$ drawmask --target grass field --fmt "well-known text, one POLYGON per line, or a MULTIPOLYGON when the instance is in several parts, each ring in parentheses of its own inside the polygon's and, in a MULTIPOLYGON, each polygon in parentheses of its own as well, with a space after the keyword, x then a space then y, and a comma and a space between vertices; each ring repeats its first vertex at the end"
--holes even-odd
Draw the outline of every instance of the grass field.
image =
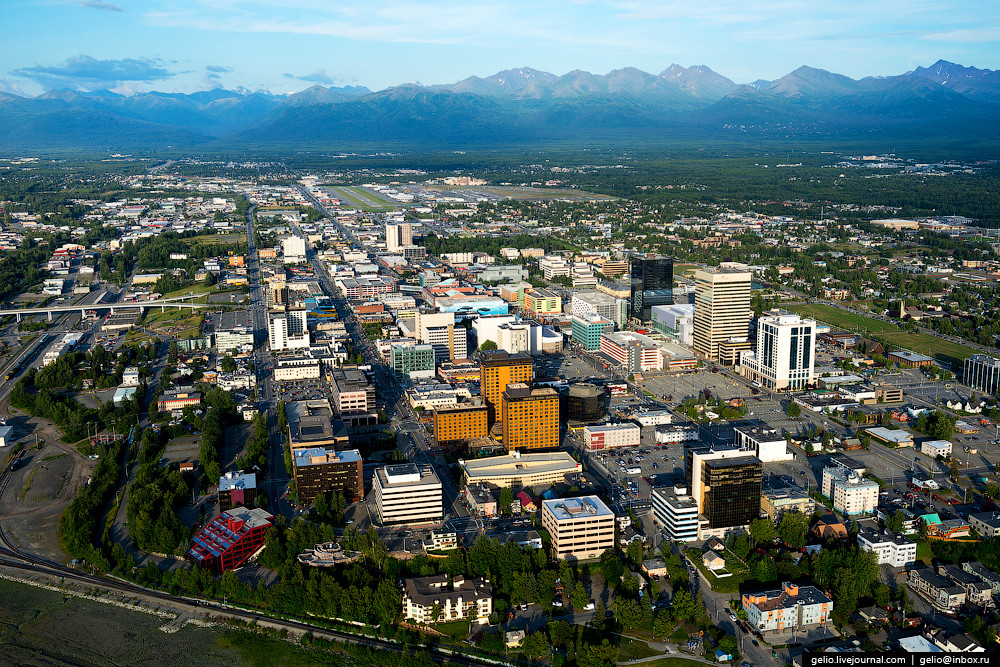
POLYGON ((368 212, 386 212, 395 210, 397 207, 388 202, 379 205, 379 198, 371 192, 355 187, 340 186, 332 189, 332 194, 341 199, 352 207, 368 212))
POLYGON ((619 662, 625 662, 634 659, 641 659, 655 656, 661 653, 648 648, 650 647, 645 643, 623 637, 619 649, 619 662))
POLYGON ((965 345, 948 341, 926 333, 910 333, 902 331, 895 325, 823 304, 796 304, 787 306, 788 310, 804 316, 811 317, 833 326, 862 333, 877 335, 896 346, 929 356, 952 365, 961 365, 965 359, 977 353, 977 350, 965 345))
POLYGON ((703 662, 681 658, 674 657, 671 657, 643 663, 644 667, 693 667, 704 664, 703 662))
POLYGON ((179 338, 191 338, 199 335, 204 318, 202 313, 194 313, 186 309, 168 309, 163 312, 158 312, 150 308, 142 322, 142 326, 162 333, 166 333, 179 338))
POLYGON ((181 240, 191 247, 199 245, 234 244, 247 242, 245 234, 206 234, 183 239, 181 240))

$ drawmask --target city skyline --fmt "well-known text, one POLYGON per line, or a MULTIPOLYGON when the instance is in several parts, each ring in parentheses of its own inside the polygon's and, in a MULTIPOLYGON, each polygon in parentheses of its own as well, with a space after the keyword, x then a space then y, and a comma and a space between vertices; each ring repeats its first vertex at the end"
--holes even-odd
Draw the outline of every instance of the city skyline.
POLYGON ((863 4, 853 1, 808 8, 785 2, 759 3, 752 7, 729 0, 718 0, 693 6, 677 2, 649 3, 633 0, 574 3, 524 3, 519 0, 457 7, 432 0, 382 3, 376 8, 348 2, 332 7, 314 0, 295 0, 276 6, 263 2, 186 0, 173 3, 85 0, 42 3, 8 2, 0 91, 32 96, 49 89, 187 92, 223 87, 290 93, 315 85, 362 86, 375 90, 411 82, 448 85, 470 76, 486 76, 524 66, 561 75, 579 68, 597 74, 629 66, 656 74, 672 64, 707 66, 738 83, 777 78, 804 64, 855 78, 901 74, 940 59, 981 68, 1000 68, 1000 11, 979 3, 903 2, 892 0, 863 4))

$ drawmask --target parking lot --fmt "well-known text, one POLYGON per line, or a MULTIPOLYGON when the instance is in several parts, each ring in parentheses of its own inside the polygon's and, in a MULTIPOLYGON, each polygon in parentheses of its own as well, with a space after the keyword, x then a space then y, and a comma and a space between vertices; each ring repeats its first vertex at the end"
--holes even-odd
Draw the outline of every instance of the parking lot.
POLYGON ((332 388, 329 382, 324 378, 320 379, 273 381, 272 387, 275 397, 280 401, 296 401, 330 399, 332 395, 332 388))

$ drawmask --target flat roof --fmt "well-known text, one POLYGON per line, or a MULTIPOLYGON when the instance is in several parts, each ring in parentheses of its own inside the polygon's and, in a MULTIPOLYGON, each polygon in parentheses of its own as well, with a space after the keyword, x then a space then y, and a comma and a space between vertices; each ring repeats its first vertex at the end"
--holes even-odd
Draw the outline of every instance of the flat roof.
POLYGON ((226 491, 236 489, 256 489, 256 473, 228 472, 219 478, 219 491, 226 491))
POLYGON ((294 463, 296 467, 301 467, 313 465, 324 465, 330 463, 355 463, 362 460, 359 450, 349 450, 333 451, 320 447, 310 448, 297 449, 293 451, 294 463))
POLYGON ((566 452, 553 452, 549 453, 522 453, 517 456, 510 454, 471 460, 460 460, 459 463, 471 482, 479 478, 502 476, 511 476, 551 472, 573 472, 579 469, 580 464, 566 452))
POLYGON ((933 361, 932 357, 927 356, 911 352, 894 351, 889 354, 906 360, 916 362, 933 361))
POLYGON ((613 517, 614 513, 596 496, 585 496, 580 498, 557 499, 543 501, 544 507, 548 509, 558 521, 570 520, 588 517, 613 517))
POLYGON ((382 486, 386 487, 397 488, 412 486, 440 485, 441 483, 434 472, 432 466, 408 463, 384 466, 376 469, 376 473, 382 486))

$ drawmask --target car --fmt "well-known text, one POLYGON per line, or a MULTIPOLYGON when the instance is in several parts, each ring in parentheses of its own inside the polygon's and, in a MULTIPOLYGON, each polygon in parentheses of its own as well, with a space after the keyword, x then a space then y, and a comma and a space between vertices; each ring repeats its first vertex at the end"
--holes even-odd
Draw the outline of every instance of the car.
POLYGON ((759 647, 759 643, 756 639, 752 639, 752 643, 755 647, 759 647))

